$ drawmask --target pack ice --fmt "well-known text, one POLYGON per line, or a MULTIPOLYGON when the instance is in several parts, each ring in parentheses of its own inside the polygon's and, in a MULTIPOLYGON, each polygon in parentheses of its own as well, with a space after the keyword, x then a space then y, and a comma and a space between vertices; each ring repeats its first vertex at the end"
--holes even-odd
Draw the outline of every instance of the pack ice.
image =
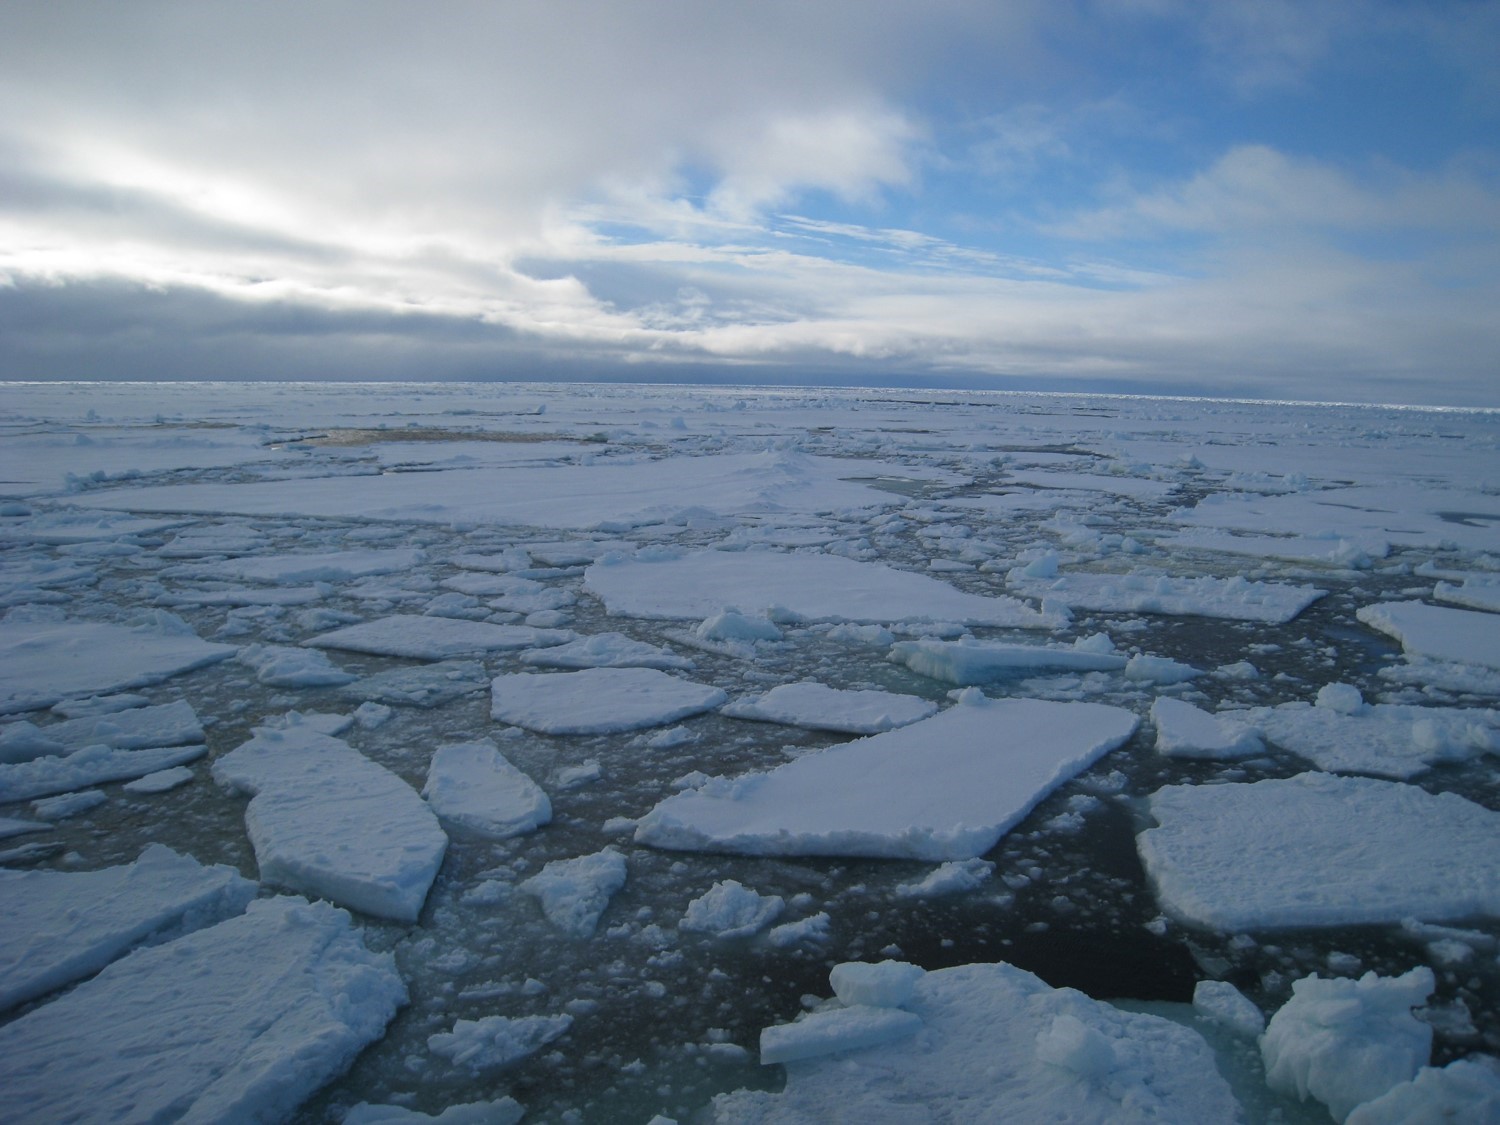
POLYGON ((762 855, 841 855, 938 860, 966 859, 985 853, 1049 792, 1131 737, 1138 720, 1129 711, 1107 705, 1018 699, 989 700, 971 688, 960 704, 922 722, 809 754, 767 772, 715 780, 665 799, 639 820, 634 839, 656 847, 762 855))

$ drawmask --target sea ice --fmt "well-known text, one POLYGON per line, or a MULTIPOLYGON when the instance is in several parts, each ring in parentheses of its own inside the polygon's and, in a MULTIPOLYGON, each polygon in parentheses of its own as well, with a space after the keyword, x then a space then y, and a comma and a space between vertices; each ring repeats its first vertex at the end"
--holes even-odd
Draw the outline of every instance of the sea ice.
POLYGON ((1279 624, 1290 621, 1326 592, 1314 587, 1254 581, 1241 577, 1176 577, 1140 572, 1121 574, 1078 573, 1052 578, 1032 578, 1015 569, 1007 575, 1010 588, 1024 595, 1077 608, 1107 612, 1128 612, 1198 616, 1279 624))
POLYGON ((1485 612, 1434 606, 1419 601, 1377 603, 1362 607, 1355 612, 1359 621, 1398 640, 1408 657, 1419 656, 1452 663, 1477 665, 1500 669, 1500 616, 1485 612))
POLYGON ((1235 1121, 1240 1110, 1205 1041, 1194 1031, 1156 1016, 1126 1012, 1070 989, 1052 989, 1034 975, 1004 963, 959 966, 922 974, 903 1009, 877 1008, 870 1010, 914 1017, 916 1037, 889 1038, 860 1050, 852 1041, 839 1057, 788 1062, 786 1088, 781 1093, 743 1090, 714 1099, 714 1120, 722 1125, 780 1125, 785 1122, 862 1121, 894 1124, 911 1120, 914 1111, 933 1121, 1062 1121, 1108 1125, 1140 1121, 1235 1121))
POLYGON ((1112 652, 1100 652, 1087 648, 1067 648, 985 641, 965 637, 955 641, 924 639, 896 642, 890 650, 889 659, 906 665, 918 674, 962 686, 988 683, 1005 677, 1030 675, 1049 670, 1072 671, 1120 671, 1127 666, 1127 658, 1112 652))
POLYGON ((392 668, 360 679, 344 687, 340 693, 345 698, 421 708, 434 708, 471 693, 485 690, 490 685, 490 676, 480 661, 448 660, 421 666, 392 668))
POLYGON ((140 943, 158 943, 238 915, 256 895, 257 885, 226 865, 204 866, 161 845, 153 843, 133 863, 87 872, 0 870, 0 895, 6 906, 0 913, 0 1012, 94 973, 140 943))
POLYGON ((518 889, 539 898, 544 915, 550 922, 574 938, 591 937, 610 899, 626 882, 627 868, 625 856, 612 846, 597 853, 548 862, 539 873, 520 884, 518 889))
POLYGON ((320 582, 346 582, 357 578, 408 572, 426 560, 424 552, 413 548, 352 550, 315 554, 277 554, 248 556, 182 568, 182 575, 198 578, 238 579, 282 584, 320 582))
POLYGON ((494 1101, 462 1103, 449 1106, 437 1114, 428 1114, 397 1105, 359 1102, 344 1115, 341 1125, 515 1125, 524 1117, 525 1108, 513 1098, 505 1097, 494 1101))
POLYGON ((701 788, 669 796, 638 821, 635 840, 658 847, 751 854, 850 855, 940 861, 980 856, 1055 788, 1128 739, 1137 725, 1135 716, 1119 708, 1089 703, 1058 703, 1026 699, 988 700, 971 688, 963 703, 919 723, 803 756, 765 773, 711 780, 701 788))
POLYGON ((847 1005, 865 1005, 880 1008, 892 1008, 904 1006, 912 999, 917 985, 925 974, 919 966, 906 962, 888 960, 880 962, 846 962, 835 966, 830 973, 830 984, 838 1000, 847 1005))
POLYGON ((342 741, 297 723, 283 729, 257 728, 252 739, 214 761, 212 771, 217 783, 253 795, 244 815, 263 881, 316 895, 369 914, 405 922, 415 922, 449 842, 434 814, 410 786, 342 741))
POLYGON ((771 551, 642 552, 633 557, 608 556, 585 571, 585 588, 604 601, 610 614, 657 619, 702 620, 729 608, 764 613, 783 621, 840 621, 880 623, 903 620, 957 621, 964 624, 1043 628, 1061 623, 1059 618, 1043 614, 1010 597, 973 595, 926 576, 827 554, 788 554, 771 551))
POLYGON ((548 734, 595 734, 619 732, 665 724, 718 707, 727 700, 727 694, 719 688, 681 679, 658 670, 645 668, 597 668, 574 672, 501 675, 493 680, 491 716, 497 720, 548 734))
POLYGON ((1151 795, 1148 807, 1160 826, 1138 834, 1137 847, 1164 911, 1186 922, 1227 931, 1285 927, 1394 922, 1408 916, 1429 920, 1500 916, 1500 815, 1453 794, 1431 794, 1414 786, 1370 778, 1307 773, 1295 777, 1242 784, 1168 786, 1151 795))
POLYGON ((723 707, 721 713, 734 718, 773 722, 809 729, 869 735, 901 727, 932 716, 938 709, 936 704, 916 696, 875 690, 841 690, 813 681, 779 685, 767 692, 743 697, 723 707))
POLYGON ((1293 982, 1291 999, 1273 1015, 1260 1042, 1268 1085, 1274 1090, 1306 1100, 1310 1095, 1325 1104, 1336 1121, 1343 1122, 1356 1106, 1385 1094, 1398 1084, 1412 1080, 1429 1059, 1434 1029, 1414 1016, 1411 1009, 1424 1005, 1435 987, 1432 970, 1423 965, 1395 978, 1383 978, 1370 971, 1358 980, 1320 978, 1315 975, 1293 982))
POLYGON ((785 903, 781 896, 763 896, 733 879, 714 883, 707 892, 690 902, 679 924, 680 930, 710 933, 721 938, 749 937, 774 921, 783 910, 785 903))
POLYGON ((950 894, 975 889, 993 874, 995 863, 975 857, 965 860, 942 863, 922 879, 914 883, 899 884, 894 890, 899 897, 926 897, 950 894))
POLYGON ((35 801, 32 805, 33 812, 36 816, 53 821, 70 818, 91 810, 107 802, 109 796, 100 790, 90 789, 35 801))
POLYGON ((182 745, 203 742, 204 731, 192 706, 183 699, 167 704, 136 708, 98 716, 84 716, 38 728, 24 721, 13 723, 0 731, 0 762, 20 762, 45 754, 49 756, 70 754, 90 746, 103 745, 116 749, 136 749, 182 745))
POLYGON ((332 631, 304 641, 306 645, 382 655, 441 661, 456 656, 504 650, 561 644, 574 638, 570 632, 421 615, 394 615, 332 631))
POLYGON ((163 747, 134 750, 117 750, 104 745, 95 745, 62 757, 45 757, 14 764, 0 764, 0 804, 69 792, 111 782, 139 777, 196 760, 208 753, 205 745, 163 747))
POLYGON ((481 836, 499 840, 528 832, 550 822, 552 809, 546 794, 526 775, 505 759, 494 742, 487 740, 441 746, 434 752, 422 795, 440 818, 481 836))
POLYGON ((898 1009, 855 1005, 812 1012, 794 1023, 764 1028, 760 1038, 760 1060, 765 1065, 803 1060, 840 1052, 861 1050, 909 1037, 921 1029, 924 1023, 918 1015, 898 1009))
POLYGON ((379 1038, 407 994, 390 954, 371 953, 343 910, 291 897, 253 901, 244 914, 162 945, 133 952, 67 994, 0 1028, 0 1084, 5 1090, 5 1116, 17 1121, 270 1121, 284 1119, 316 1089, 343 1072, 366 1045, 379 1038))
POLYGON ((554 1016, 507 1017, 495 1015, 476 1020, 457 1020, 451 1031, 432 1035, 426 1040, 430 1051, 476 1074, 506 1066, 531 1054, 568 1031, 573 1023, 572 1015, 562 1014, 554 1016))
POLYGON ((121 788, 126 792, 134 794, 155 794, 169 791, 193 780, 194 774, 187 766, 178 766, 155 772, 125 783, 121 788))
POLYGON ((1442 582, 1437 583, 1433 594, 1434 600, 1474 609, 1500 613, 1500 576, 1469 576, 1459 585, 1442 582))
POLYGON ((1259 753, 1264 747, 1254 731, 1239 723, 1205 711, 1187 702, 1162 695, 1153 702, 1150 717, 1156 729, 1156 751, 1166 756, 1192 758, 1239 758, 1259 753))
POLYGON ((1342 537, 1337 535, 1297 534, 1283 535, 1242 535, 1210 530, 1195 530, 1159 538, 1156 544, 1170 551, 1198 550, 1334 567, 1367 568, 1376 560, 1386 557, 1390 550, 1389 541, 1377 536, 1342 537))
POLYGON ((1229 982, 1213 980, 1199 980, 1195 986, 1192 1002, 1194 1010, 1199 1014, 1245 1038, 1257 1038, 1265 1029, 1265 1018, 1260 1009, 1229 982))
POLYGON ((1413 1079, 1397 1084, 1380 1096, 1357 1106, 1346 1119, 1346 1125, 1443 1125, 1462 1122, 1491 1122, 1500 1120, 1500 1061, 1491 1055, 1456 1060, 1441 1068, 1423 1066, 1413 1079))
POLYGON ((311 687, 344 685, 359 678, 354 674, 344 671, 332 663, 325 653, 290 646, 259 644, 252 644, 242 650, 236 659, 255 670, 258 682, 273 687, 311 687))
POLYGON ((694 666, 692 661, 658 646, 634 640, 616 632, 589 635, 557 646, 525 652, 521 656, 521 662, 528 665, 570 669, 609 667, 640 667, 667 670, 691 670, 694 666))

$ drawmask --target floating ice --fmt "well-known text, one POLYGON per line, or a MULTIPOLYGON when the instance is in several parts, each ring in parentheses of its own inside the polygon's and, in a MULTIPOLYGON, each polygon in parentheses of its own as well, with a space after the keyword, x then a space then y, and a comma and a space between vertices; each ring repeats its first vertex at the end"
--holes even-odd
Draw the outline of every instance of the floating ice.
POLYGON ((184 765, 155 772, 125 783, 121 788, 126 792, 134 794, 155 794, 169 791, 193 780, 193 771, 184 765))
POLYGON ((694 662, 658 646, 634 640, 616 632, 586 636, 558 646, 522 653, 521 662, 528 665, 574 669, 605 667, 641 667, 668 670, 691 670, 694 662))
POLYGON ((317 1088, 344 1071, 367 1044, 379 1038, 407 994, 390 955, 368 951, 344 910, 290 897, 253 901, 244 914, 159 946, 133 952, 69 993, 0 1028, 0 1085, 5 1089, 6 1115, 17 1121, 267 1121, 284 1119, 317 1088))
POLYGON ((1397 978, 1383 978, 1370 971, 1358 980, 1322 979, 1315 975, 1293 982, 1293 997, 1274 1014, 1260 1042, 1269 1087, 1305 1101, 1310 1095, 1325 1104, 1336 1121, 1343 1122, 1356 1106, 1385 1094, 1399 1084, 1413 1079, 1430 1058, 1433 1029, 1412 1014, 1412 1008, 1424 1005, 1435 987, 1432 970, 1422 965, 1397 978))
POLYGON ((412 548, 351 550, 316 554, 273 554, 248 556, 182 568, 181 574, 195 578, 240 579, 272 583, 343 582, 358 578, 407 572, 426 560, 423 551, 412 548))
POLYGON ((922 879, 914 883, 900 884, 894 890, 899 897, 925 897, 949 894, 975 889, 993 874, 995 863, 976 858, 942 863, 922 879))
POLYGON ((867 735, 895 729, 932 716, 938 709, 936 704, 915 696, 875 690, 839 690, 811 681, 780 685, 763 694, 745 696, 723 707, 720 713, 735 718, 780 723, 805 728, 867 735))
POLYGON ((887 960, 878 963, 848 962, 837 965, 830 971, 830 984, 837 998, 846 1005, 866 1005, 879 1008, 903 1007, 912 999, 917 985, 924 975, 924 970, 910 963, 887 960))
POLYGON ((0 804, 69 792, 111 782, 139 777, 196 760, 207 753, 206 746, 165 747, 134 750, 116 750, 104 745, 96 745, 62 757, 45 757, 21 763, 0 765, 0 804))
POLYGON ((1437 601, 1474 609, 1500 613, 1500 576, 1469 576, 1458 586, 1443 582, 1437 583, 1432 597, 1437 601))
POLYGON ((1200 669, 1163 657, 1144 654, 1135 654, 1129 660, 1124 671, 1125 678, 1133 681, 1166 685, 1180 683, 1197 677, 1203 674, 1200 669))
POLYGON ((771 923, 779 916, 785 905, 782 896, 763 896, 733 879, 714 883, 708 892, 690 902, 678 928, 682 930, 711 933, 721 938, 749 937, 771 923))
POLYGON ((453 1125, 516 1125, 525 1114, 525 1108, 511 1097, 505 1097, 495 1101, 454 1104, 436 1114, 426 1114, 397 1105, 358 1103, 344 1115, 341 1125, 453 1125))
POLYGON ((765 1028, 760 1036, 760 1059, 766 1065, 809 1059, 840 1052, 861 1050, 909 1037, 922 1028, 922 1019, 913 1013, 894 1008, 859 1006, 831 1008, 811 1013, 795 1023, 765 1028))
POLYGON ((1252 581, 1240 577, 1175 577, 1141 572, 1124 574, 1077 573, 1050 579, 1028 577, 1016 569, 1008 574, 1008 583, 1013 590, 1024 595, 1088 610, 1198 616, 1279 624, 1290 621, 1325 592, 1314 587, 1252 581))
POLYGON ((1394 922, 1408 916, 1434 920, 1500 915, 1500 815, 1453 794, 1433 795, 1413 786, 1375 779, 1306 773, 1293 778, 1242 784, 1168 786, 1151 795, 1150 811, 1160 825, 1137 836, 1137 847, 1163 909, 1185 922, 1228 931, 1284 927, 1394 922))
POLYGON ((1126 668, 1126 657, 1109 652, 1102 653, 1086 649, 980 641, 969 636, 956 641, 924 639, 896 642, 888 655, 892 661, 903 663, 919 674, 961 686, 983 684, 1008 676, 1031 675, 1044 670, 1083 671, 1117 671, 1126 668))
POLYGON ((599 852, 566 860, 555 860, 545 865, 541 872, 520 884, 518 889, 539 898, 543 912, 550 922, 574 938, 591 937, 613 894, 624 886, 627 876, 627 867, 624 855, 611 846, 599 852))
POLYGON ((1195 986, 1192 1003, 1196 1012, 1246 1038, 1257 1038, 1265 1029, 1265 1017, 1258 1007, 1229 982, 1212 980, 1199 980, 1195 986))
POLYGON ((306 892, 373 915, 406 922, 415 922, 448 845, 431 809, 406 782, 337 739, 295 723, 283 729, 258 728, 251 740, 213 761, 212 773, 218 783, 253 795, 244 815, 263 881, 306 892))
POLYGON ((590 566, 585 574, 585 588, 603 600, 611 614, 658 619, 701 620, 731 607, 770 614, 779 620, 881 623, 899 620, 944 620, 966 624, 1043 628, 1060 623, 1057 618, 1040 613, 1012 597, 971 595, 927 576, 825 554, 786 554, 769 551, 698 551, 689 553, 639 554, 632 558, 609 557, 590 566))
POLYGON ((1172 551, 1189 549, 1336 567, 1369 568, 1374 560, 1386 557, 1391 549, 1387 539, 1375 536, 1349 538, 1308 534, 1269 536, 1242 535, 1204 530, 1194 530, 1158 539, 1158 545, 1172 551))
POLYGON ((382 655, 431 660, 441 660, 468 654, 560 644, 574 638, 571 632, 537 629, 525 626, 503 625, 449 618, 414 615, 394 615, 332 631, 304 641, 306 645, 382 655))
POLYGON ((658 847, 751 854, 855 855, 940 861, 980 856, 1052 790, 1130 737, 1137 719, 1122 709, 1091 703, 1055 703, 1028 699, 986 700, 973 688, 967 702, 919 723, 803 756, 769 772, 711 781, 701 788, 667 797, 638 822, 635 840, 658 847))
POLYGON ((490 1016, 477 1020, 457 1020, 451 1031, 430 1036, 427 1042, 430 1051, 476 1074, 506 1066, 531 1054, 568 1031, 574 1021, 570 1015, 518 1017, 490 1016))
POLYGON ((1153 702, 1150 717, 1156 729, 1156 750, 1163 755, 1190 758, 1239 758, 1259 753, 1264 747, 1253 730, 1238 722, 1212 714, 1182 700, 1161 696, 1153 702))
POLYGON ((449 660, 416 667, 393 668, 363 678, 344 687, 340 694, 347 698, 406 706, 429 708, 440 706, 468 694, 489 688, 490 676, 480 661, 449 660))
POLYGON ((1500 1120, 1500 1061, 1491 1055, 1456 1060, 1441 1068, 1423 1066, 1413 1079, 1397 1084, 1380 1096, 1357 1106, 1346 1119, 1346 1125, 1440 1125, 1447 1122, 1484 1122, 1500 1120))
POLYGON ((260 683, 275 687, 311 687, 344 685, 359 678, 352 673, 346 672, 334 665, 324 653, 290 646, 256 644, 245 647, 236 658, 256 671, 257 679, 260 683))
POLYGON ((494 742, 487 740, 440 746, 433 755, 422 795, 440 818, 483 837, 501 839, 529 832, 549 822, 552 810, 547 796, 534 782, 502 756, 494 742))
POLYGON ((9 817, 0 817, 0 839, 8 839, 17 836, 53 830, 52 824, 9 817))
POLYGON ((1419 601, 1379 603, 1362 607, 1355 612, 1359 621, 1398 640, 1408 657, 1417 656, 1458 664, 1471 664, 1500 669, 1500 616, 1483 612, 1434 606, 1419 601))
POLYGON ((732 609, 727 609, 722 612, 708 616, 694 628, 694 635, 701 640, 710 641, 754 643, 760 641, 780 641, 784 635, 781 629, 768 617, 760 615, 747 615, 732 609))
POLYGON ((70 818, 98 807, 108 801, 108 795, 99 790, 90 789, 35 801, 32 806, 34 814, 44 819, 55 821, 70 818))
POLYGON ((1126 1121, 1232 1121, 1240 1118, 1239 1106, 1215 1066, 1211 1050, 1197 1032, 1155 1016, 1125 1012, 1070 989, 1051 989, 1032 974, 1003 963, 966 965, 926 973, 916 983, 906 1009, 869 1009, 898 1021, 910 1014, 920 1026, 917 1037, 890 1038, 860 1050, 852 1042, 840 1057, 787 1062, 787 1088, 779 1093, 743 1090, 714 1099, 714 1120, 725 1125, 769 1125, 791 1121, 908 1121, 913 1106, 934 1121, 1062 1121, 1111 1125, 1126 1121))
POLYGON ((157 683, 175 675, 234 656, 235 646, 208 643, 175 625, 158 621, 135 627, 80 621, 18 621, 10 617, 0 622, 0 714, 39 709, 71 697, 105 693, 157 683))
POLYGON ((256 884, 226 865, 204 866, 161 845, 153 843, 133 863, 90 872, 26 871, 0 870, 0 895, 6 906, 0 913, 0 1012, 98 971, 133 947, 145 943, 158 943, 218 922, 243 911, 256 894, 256 884))
POLYGON ((680 679, 658 670, 645 668, 596 668, 576 672, 502 675, 493 680, 491 715, 494 719, 549 734, 597 734, 626 731, 664 724, 718 707, 727 700, 727 694, 718 688, 680 679))

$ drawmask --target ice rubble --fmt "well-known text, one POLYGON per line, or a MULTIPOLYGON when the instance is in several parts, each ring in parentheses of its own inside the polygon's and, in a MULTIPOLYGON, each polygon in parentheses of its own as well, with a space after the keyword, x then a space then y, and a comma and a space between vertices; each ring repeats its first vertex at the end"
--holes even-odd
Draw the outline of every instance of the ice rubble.
POLYGON ((434 752, 422 795, 440 818, 485 838, 501 839, 532 831, 550 821, 552 812, 548 797, 530 778, 505 759, 493 741, 486 739, 467 743, 442 745, 434 752))
POLYGON ((963 624, 1043 628, 1061 623, 1055 615, 1045 615, 1010 597, 971 595, 930 577, 827 554, 787 554, 771 551, 641 552, 632 557, 608 556, 585 570, 585 588, 604 601, 610 614, 644 618, 701 620, 729 608, 768 613, 777 620, 882 623, 901 620, 955 621, 963 624))
POLYGON ((1109 612, 1128 612, 1200 616, 1275 624, 1287 623, 1326 592, 1315 587, 1247 580, 1243 577, 1175 577, 1141 571, 1122 574, 1077 573, 1055 577, 1030 577, 1020 567, 1009 572, 1007 583, 1014 592, 1075 608, 1109 612))
POLYGON ((773 1058, 787 1058, 787 1083, 782 1093, 742 1090, 714 1098, 714 1120, 724 1125, 851 1120, 894 1123, 910 1120, 915 1106, 933 1120, 1098 1122, 1103 1125, 1132 1121, 1235 1121, 1240 1108, 1217 1070, 1209 1047, 1196 1032, 1155 1016, 1125 1012, 1070 989, 1052 989, 1035 976, 1005 963, 964 965, 918 975, 899 1007, 877 1006, 898 999, 899 994, 852 997, 843 1007, 828 1007, 768 1033, 773 1058))
POLYGON ((1378 603, 1362 607, 1355 612, 1359 621, 1398 640, 1408 657, 1419 656, 1450 663, 1479 665, 1500 670, 1500 616, 1478 611, 1435 606, 1418 601, 1378 603))
POLYGON ((72 697, 88 696, 158 683, 170 677, 231 657, 239 650, 234 646, 205 642, 170 614, 151 618, 144 625, 132 626, 82 621, 25 619, 14 611, 0 622, 0 715, 43 708, 72 697))
POLYGON ((772 923, 782 912, 786 903, 780 895, 764 896, 732 879, 715 883, 707 892, 690 902, 679 924, 679 930, 710 933, 720 938, 734 938, 751 936, 772 923))
POLYGON ((716 708, 728 699, 723 689, 678 678, 653 668, 591 668, 576 672, 503 674, 493 680, 491 718, 541 732, 552 734, 598 734, 626 731, 668 723, 716 708))
POLYGON ((613 894, 624 886, 627 876, 626 856, 611 846, 597 853, 550 862, 536 875, 522 882, 518 889, 539 899, 544 914, 550 922, 570 936, 582 939, 592 935, 613 894))
POLYGON ((1500 815, 1453 794, 1431 794, 1414 786, 1370 778, 1307 773, 1288 779, 1214 785, 1175 785, 1158 790, 1149 800, 1149 811, 1159 824, 1137 835, 1138 851, 1163 909, 1184 922, 1228 931, 1400 921, 1404 917, 1437 920, 1500 916, 1500 815))
POLYGON ((140 943, 155 943, 207 926, 244 911, 258 887, 227 865, 204 866, 161 845, 153 843, 133 863, 89 872, 0 870, 0 898, 6 906, 0 913, 0 1012, 92 974, 140 943))
POLYGON ((422 615, 393 615, 324 633, 304 641, 305 645, 374 654, 437 661, 468 654, 561 644, 574 638, 571 632, 422 615))
POLYGON ((890 650, 889 659, 906 665, 919 674, 961 686, 982 684, 1010 676, 1033 675, 1043 671, 1121 671, 1128 665, 1126 657, 1084 642, 1069 648, 981 641, 970 636, 954 641, 945 641, 928 638, 896 642, 890 650))
POLYGON ((294 722, 283 729, 258 728, 251 739, 213 762, 212 773, 218 783, 252 795, 244 817, 263 881, 318 896, 373 915, 406 922, 415 922, 449 843, 430 808, 407 783, 340 740, 294 722))
POLYGON ((941 861, 982 855, 1049 792, 1130 737, 1138 720, 1120 708, 1088 703, 1057 703, 1026 699, 988 700, 970 688, 964 702, 920 723, 809 754, 764 773, 715 780, 665 799, 639 820, 634 839, 657 847, 764 855, 848 855, 941 861))
POLYGON ((133 952, 65 995, 0 1028, 0 1085, 5 1091, 6 1115, 18 1121, 266 1121, 282 1119, 316 1089, 345 1070, 366 1045, 380 1037, 407 993, 390 955, 368 951, 345 911, 292 897, 252 901, 245 913, 162 945, 133 952))
POLYGON ((721 713, 734 718, 781 723, 804 728, 867 735, 895 729, 932 716, 938 709, 937 704, 916 696, 876 690, 841 690, 813 681, 779 685, 767 692, 742 697, 723 707, 721 713))

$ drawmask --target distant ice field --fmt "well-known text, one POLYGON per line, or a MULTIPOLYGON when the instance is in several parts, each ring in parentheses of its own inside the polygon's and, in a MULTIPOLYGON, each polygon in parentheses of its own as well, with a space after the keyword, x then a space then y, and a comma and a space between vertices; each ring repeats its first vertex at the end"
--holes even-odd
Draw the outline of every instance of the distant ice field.
POLYGON ((936 1119, 1141 1119, 1377 1121, 1415 1105, 1472 1118, 1500 1093, 1500 412, 968 392, 507 384, 68 384, 0 383, 0 887, 11 888, 0 937, 0 1089, 16 1092, 23 1119, 142 1111, 298 1121, 494 1120, 593 1123, 834 1119, 835 1107, 890 1121, 918 1103, 936 1119))

